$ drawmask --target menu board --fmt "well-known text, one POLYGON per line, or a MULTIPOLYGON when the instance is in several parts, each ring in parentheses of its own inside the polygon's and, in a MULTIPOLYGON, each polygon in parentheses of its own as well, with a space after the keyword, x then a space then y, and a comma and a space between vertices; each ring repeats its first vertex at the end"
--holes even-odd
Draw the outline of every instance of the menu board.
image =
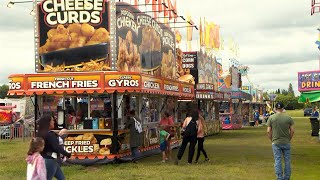
POLYGON ((175 34, 166 26, 157 22, 157 21, 150 16, 142 12, 126 3, 118 2, 116 11, 117 57, 116 67, 118 71, 125 72, 139 72, 155 76, 159 76, 171 79, 176 79, 175 54, 175 34))
POLYGON ((110 70, 110 63, 108 58, 110 37, 109 32, 108 5, 107 1, 103 0, 77 1, 71 0, 58 1, 56 0, 42 0, 38 5, 39 43, 38 47, 39 59, 36 59, 36 63, 37 71, 40 72, 89 71, 110 70))

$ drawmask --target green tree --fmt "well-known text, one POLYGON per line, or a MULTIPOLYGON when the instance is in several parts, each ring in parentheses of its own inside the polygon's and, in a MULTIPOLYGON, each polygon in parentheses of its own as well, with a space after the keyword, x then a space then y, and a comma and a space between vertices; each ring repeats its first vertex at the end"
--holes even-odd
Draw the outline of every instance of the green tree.
POLYGON ((288 92, 289 95, 295 96, 294 93, 294 91, 291 83, 289 83, 288 92))
POLYGON ((5 98, 7 95, 9 88, 9 86, 4 84, 5 85, 0 86, 0 98, 5 98))
POLYGON ((268 92, 263 92, 263 96, 265 100, 269 100, 268 92))
POLYGON ((286 95, 288 95, 288 91, 284 89, 282 89, 281 92, 281 94, 286 95))

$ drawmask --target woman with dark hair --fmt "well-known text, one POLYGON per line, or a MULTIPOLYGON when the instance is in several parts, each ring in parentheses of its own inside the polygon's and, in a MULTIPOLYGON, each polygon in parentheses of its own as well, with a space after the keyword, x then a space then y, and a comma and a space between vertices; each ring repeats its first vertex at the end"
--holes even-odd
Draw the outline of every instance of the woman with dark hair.
POLYGON ((186 117, 182 126, 183 130, 184 128, 183 134, 183 138, 182 143, 179 149, 175 163, 177 166, 179 159, 180 161, 184 153, 186 147, 188 143, 190 143, 189 147, 188 160, 188 164, 191 164, 194 154, 195 150, 195 146, 197 142, 198 123, 199 115, 198 111, 196 110, 191 113, 191 116, 186 117))
POLYGON ((57 159, 60 155, 61 154, 67 157, 71 157, 71 154, 65 151, 59 144, 58 136, 55 132, 51 131, 55 128, 55 123, 54 119, 51 115, 47 114, 41 117, 39 121, 38 136, 43 138, 45 142, 45 146, 41 154, 45 161, 45 163, 47 171, 47 180, 51 180, 54 177, 58 179, 59 180, 65 180, 64 174, 63 173, 57 161, 57 159))

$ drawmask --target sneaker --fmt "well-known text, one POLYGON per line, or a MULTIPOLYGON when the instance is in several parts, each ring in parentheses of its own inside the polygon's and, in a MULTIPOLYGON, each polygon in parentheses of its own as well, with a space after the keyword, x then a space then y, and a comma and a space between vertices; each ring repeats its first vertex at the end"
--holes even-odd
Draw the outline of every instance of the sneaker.
POLYGON ((188 163, 188 165, 192 165, 192 163, 188 163))
POLYGON ((211 160, 208 158, 206 158, 205 161, 208 162, 211 160))
POLYGON ((174 162, 175 165, 178 165, 179 159, 177 157, 174 162))
POLYGON ((165 160, 160 161, 163 163, 164 163, 167 161, 165 160))
POLYGON ((193 162, 196 164, 198 164, 198 161, 196 160, 193 162))

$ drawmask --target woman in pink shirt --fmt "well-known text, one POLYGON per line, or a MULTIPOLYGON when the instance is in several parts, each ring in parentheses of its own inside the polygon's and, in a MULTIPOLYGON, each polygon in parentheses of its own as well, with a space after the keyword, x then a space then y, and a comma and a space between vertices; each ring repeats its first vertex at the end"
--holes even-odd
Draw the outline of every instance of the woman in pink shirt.
POLYGON ((206 123, 202 115, 203 115, 202 111, 200 109, 199 111, 199 119, 197 138, 198 147, 197 154, 196 158, 195 163, 197 163, 200 156, 200 152, 202 151, 202 153, 203 153, 205 157, 205 161, 209 161, 209 159, 206 152, 203 147, 204 140, 204 136, 205 136, 207 130, 206 123))
POLYGON ((170 115, 166 110, 163 115, 163 117, 160 121, 159 125, 160 127, 164 127, 164 130, 170 133, 170 136, 167 141, 167 147, 166 154, 167 152, 167 156, 171 161, 171 147, 170 142, 171 144, 171 138, 174 136, 172 131, 171 128, 172 127, 174 126, 174 121, 173 116, 170 116, 170 115))

